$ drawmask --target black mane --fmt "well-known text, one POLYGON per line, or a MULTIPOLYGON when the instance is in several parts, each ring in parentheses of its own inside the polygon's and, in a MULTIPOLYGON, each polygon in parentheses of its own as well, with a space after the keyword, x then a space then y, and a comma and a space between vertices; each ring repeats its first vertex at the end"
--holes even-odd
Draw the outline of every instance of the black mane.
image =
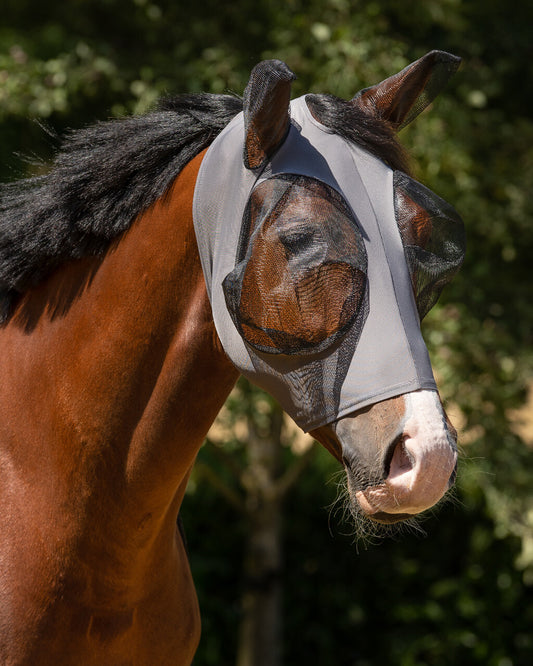
POLYGON ((333 130, 336 134, 368 151, 383 161, 394 170, 409 172, 408 159, 405 151, 396 137, 396 132, 390 124, 371 115, 347 101, 331 95, 324 95, 308 94, 305 99, 313 116, 324 125, 333 130))
MULTIPOLYGON (((242 99, 225 95, 196 94, 179 96, 162 101, 154 112, 145 115, 106 121, 68 134, 48 173, 0 186, 0 324, 9 317, 13 305, 21 294, 44 279, 56 268, 72 259, 104 253, 113 239, 129 228, 135 218, 165 193, 184 166, 210 143, 242 108, 242 99)), ((403 152, 390 129, 340 99, 323 95, 307 95, 312 113, 325 125, 340 135, 366 149, 393 167, 405 170, 403 152)))
POLYGON ((130 117, 103 122, 68 134, 48 173, 0 186, 0 323, 9 316, 12 305, 21 293, 40 282, 57 267, 72 259, 104 252, 112 240, 127 229, 136 217, 165 193, 183 167, 209 144, 242 108, 242 100, 232 96, 200 94, 182 96, 162 101, 156 111, 142 116, 130 117))

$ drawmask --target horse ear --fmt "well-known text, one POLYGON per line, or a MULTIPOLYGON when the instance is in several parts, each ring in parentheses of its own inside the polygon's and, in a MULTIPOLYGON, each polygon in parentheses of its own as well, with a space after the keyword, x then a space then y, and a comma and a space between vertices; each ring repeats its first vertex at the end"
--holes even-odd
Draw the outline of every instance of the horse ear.
POLYGON ((434 50, 409 65, 405 69, 376 85, 361 91, 352 99, 352 103, 362 109, 390 123, 398 131, 407 125, 423 111, 443 89, 452 75, 456 72, 462 59, 446 52, 434 50))
POLYGON ((244 99, 243 103, 245 132, 244 163, 247 168, 256 169, 262 166, 284 140, 290 124, 289 110, 291 83, 296 77, 286 64, 278 60, 267 60, 261 62, 252 70, 249 81, 244 92, 244 99))

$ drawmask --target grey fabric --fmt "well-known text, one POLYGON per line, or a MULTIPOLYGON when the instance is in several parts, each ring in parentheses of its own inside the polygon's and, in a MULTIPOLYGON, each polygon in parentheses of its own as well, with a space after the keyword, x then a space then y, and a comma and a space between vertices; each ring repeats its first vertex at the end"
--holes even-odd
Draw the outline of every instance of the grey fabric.
POLYGON ((436 389, 427 350, 423 340, 411 280, 395 215, 393 171, 378 159, 334 134, 315 120, 302 97, 291 102, 291 128, 285 141, 260 174, 248 169, 243 164, 244 127, 242 114, 238 115, 217 138, 209 149, 201 165, 194 198, 193 215, 199 250, 217 331, 226 353, 241 373, 273 395, 301 428, 307 431, 379 401, 417 389, 436 389), (253 187, 277 174, 298 174, 320 180, 339 192, 347 202, 363 239, 368 259, 368 280, 367 307, 357 323, 330 347, 313 354, 273 354, 260 351, 244 341, 228 312, 223 282, 235 269, 243 216, 253 187))

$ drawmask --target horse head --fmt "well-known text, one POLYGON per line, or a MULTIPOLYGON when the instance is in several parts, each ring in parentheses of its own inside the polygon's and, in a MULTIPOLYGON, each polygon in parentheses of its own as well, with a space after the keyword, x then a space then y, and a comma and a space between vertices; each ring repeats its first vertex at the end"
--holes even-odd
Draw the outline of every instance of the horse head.
POLYGON ((290 101, 292 71, 281 61, 263 61, 253 71, 244 95, 244 109, 213 142, 202 163, 195 191, 194 216, 199 248, 217 331, 226 353, 243 374, 272 394, 303 429, 309 432, 345 465, 353 512, 386 524, 404 520, 435 505, 453 483, 457 459, 456 434, 442 407, 419 324, 460 266, 464 253, 464 230, 460 217, 446 202, 397 167, 395 134, 427 107, 459 65, 459 58, 435 50, 378 85, 361 91, 350 101, 312 94, 290 101))

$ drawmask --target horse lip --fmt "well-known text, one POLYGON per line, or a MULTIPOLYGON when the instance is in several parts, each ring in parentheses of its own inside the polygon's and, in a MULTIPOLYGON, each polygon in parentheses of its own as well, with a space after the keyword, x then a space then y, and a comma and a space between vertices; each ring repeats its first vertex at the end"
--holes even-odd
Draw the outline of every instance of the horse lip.
POLYGON ((382 524, 387 524, 387 525, 405 521, 406 520, 413 518, 413 515, 408 513, 402 514, 389 514, 385 512, 379 512, 367 516, 367 518, 375 522, 382 524))

